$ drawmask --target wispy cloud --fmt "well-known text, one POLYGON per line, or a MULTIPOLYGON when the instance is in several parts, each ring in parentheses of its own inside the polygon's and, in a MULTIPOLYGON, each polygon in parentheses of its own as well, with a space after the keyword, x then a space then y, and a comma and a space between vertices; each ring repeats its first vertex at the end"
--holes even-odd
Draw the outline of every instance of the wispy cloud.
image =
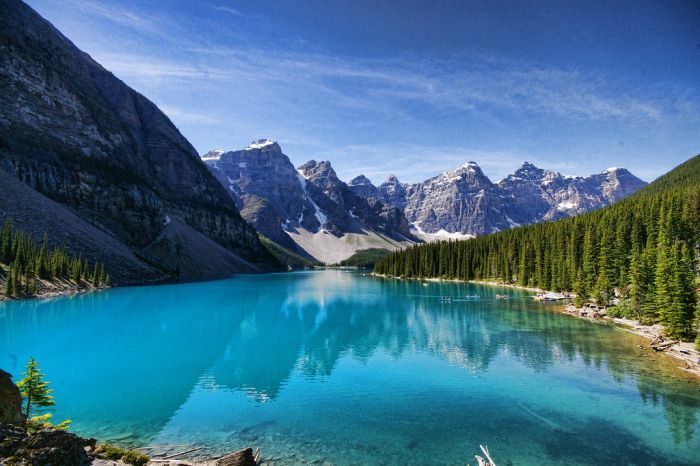
POLYGON ((173 120, 182 123, 190 123, 202 125, 217 125, 223 123, 224 120, 208 113, 188 110, 165 104, 161 104, 159 107, 165 114, 173 120))
POLYGON ((214 6, 213 9, 219 11, 225 12, 236 16, 244 16, 244 14, 237 10, 236 9, 224 6, 214 6))
MULTIPOLYGON (((256 80, 255 92, 263 86, 274 87, 282 95, 294 92, 296 96, 319 95, 327 97, 334 106, 416 118, 416 112, 406 111, 406 107, 421 105, 431 110, 431 117, 474 111, 492 113, 503 111, 548 115, 569 120, 659 120, 669 113, 683 111, 683 99, 660 91, 651 96, 647 90, 629 88, 605 75, 491 56, 456 56, 450 59, 428 61, 414 57, 371 59, 290 50, 282 47, 268 48, 225 46, 208 35, 184 39, 175 17, 151 15, 97 0, 64 0, 76 11, 149 34, 165 37, 172 41, 168 60, 161 55, 144 55, 131 52, 120 54, 101 54, 107 66, 120 75, 137 78, 185 79, 256 80)), ((242 12, 229 6, 210 4, 211 9, 236 16, 245 16, 242 12)))
POLYGON ((504 109, 516 112, 543 114, 574 120, 639 119, 658 120, 666 113, 676 110, 668 97, 654 99, 644 95, 636 95, 635 90, 619 90, 620 85, 603 76, 559 69, 544 68, 516 62, 505 63, 499 68, 483 68, 478 65, 452 72, 456 64, 447 62, 424 64, 410 60, 372 60, 275 50, 211 47, 187 48, 187 58, 177 62, 164 62, 158 59, 126 55, 109 63, 116 72, 133 76, 186 78, 201 77, 219 79, 252 78, 258 82, 282 86, 286 89, 307 90, 332 96, 334 105, 347 107, 390 111, 401 114, 405 105, 424 105, 448 115, 456 111, 504 109))
POLYGON ((70 5, 70 8, 85 15, 96 17, 106 20, 121 26, 144 32, 162 35, 165 29, 161 23, 163 19, 143 14, 127 8, 113 4, 108 4, 95 0, 62 0, 61 3, 65 5, 70 5))

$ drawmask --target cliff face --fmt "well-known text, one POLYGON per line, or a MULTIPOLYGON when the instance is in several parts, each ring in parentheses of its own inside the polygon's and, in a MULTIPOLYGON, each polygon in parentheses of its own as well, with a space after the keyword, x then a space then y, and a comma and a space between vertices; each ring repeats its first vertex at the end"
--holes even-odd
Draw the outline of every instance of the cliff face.
MULTIPOLYGON (((201 234, 249 261, 268 263, 273 262, 258 240, 255 231, 244 222, 225 190, 216 182, 191 145, 163 113, 150 101, 126 85, 80 50, 50 24, 19 0, 3 0, 0 6, 0 167, 45 196, 69 207, 94 225, 108 231, 132 248, 143 251, 158 237, 171 218, 178 218, 201 234)), ((149 261, 157 264, 170 262, 171 257, 148 256, 149 261)))
POLYGON ((0 424, 11 424, 21 426, 25 425, 25 419, 21 412, 21 396, 18 387, 12 382, 10 374, 0 369, 0 424))
POLYGON ((317 232, 322 225, 316 215, 316 210, 305 189, 305 183, 288 158, 277 143, 266 140, 260 140, 241 150, 206 154, 203 159, 212 169, 224 186, 228 188, 244 218, 261 233, 276 242, 286 247, 293 247, 293 243, 283 229, 283 225, 298 227, 317 232))

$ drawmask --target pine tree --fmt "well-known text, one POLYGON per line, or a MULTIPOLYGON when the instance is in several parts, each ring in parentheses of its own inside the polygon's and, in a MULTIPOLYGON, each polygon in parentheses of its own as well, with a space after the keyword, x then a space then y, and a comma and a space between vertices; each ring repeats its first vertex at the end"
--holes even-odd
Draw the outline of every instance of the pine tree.
POLYGON ((574 303, 576 307, 582 307, 586 303, 588 298, 587 294, 587 290, 585 288, 585 281, 582 277, 583 271, 579 269, 575 283, 574 290, 573 290, 576 296, 575 299, 575 303, 574 303))
POLYGON ((49 388, 49 382, 44 380, 44 376, 41 372, 35 359, 30 357, 24 373, 25 377, 17 383, 21 395, 23 399, 25 416, 29 418, 35 408, 47 407, 55 404, 53 396, 51 394, 54 390, 49 388))

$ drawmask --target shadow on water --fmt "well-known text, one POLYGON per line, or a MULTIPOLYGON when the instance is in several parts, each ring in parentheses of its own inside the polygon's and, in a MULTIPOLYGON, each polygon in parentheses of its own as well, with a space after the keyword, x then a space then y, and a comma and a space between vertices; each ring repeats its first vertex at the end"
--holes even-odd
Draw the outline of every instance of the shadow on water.
MULTIPOLYGON (((501 449, 503 463, 523 461, 515 447, 523 442, 499 440, 499 432, 516 435, 520 429, 543 429, 554 433, 522 447, 557 464, 595 464, 600 462, 642 464, 686 463, 699 446, 694 434, 700 400, 697 382, 684 377, 669 361, 638 351, 635 338, 618 330, 561 315, 524 298, 524 291, 506 290, 512 299, 497 302, 494 295, 503 289, 471 284, 414 282, 378 279, 338 270, 235 278, 230 280, 183 285, 120 289, 56 300, 15 302, 0 305, 0 366, 17 376, 29 355, 36 356, 54 384, 60 414, 75 419, 78 431, 127 443, 148 441, 178 424, 177 417, 214 409, 202 401, 225 391, 238 392, 255 405, 279 405, 292 412, 305 392, 317 390, 319 399, 341 402, 386 416, 379 428, 405 452, 424 449, 428 438, 435 449, 449 449, 457 435, 477 442, 490 435, 501 449), (581 413, 576 397, 599 397, 608 407, 621 402, 653 414, 660 405, 668 426, 646 426, 663 432, 646 441, 621 418, 596 418, 597 413, 581 413), (438 416, 453 433, 440 429, 415 436, 415 426, 429 426, 426 415, 438 416), (546 406, 547 386, 567 403, 556 409, 546 406), (459 297, 476 293, 481 300, 440 303, 439 296, 459 297), (371 390, 397 382, 393 399, 371 390), (356 392, 366 395, 359 406, 348 378, 359 375, 356 392), (658 452, 667 432, 677 448, 658 452), (465 412, 480 421, 465 427, 465 412), (628 399, 632 388, 637 392, 637 402, 628 399), (334 387, 336 394, 322 392, 324 386, 334 387), (414 413, 405 410, 410 402, 414 413)), ((300 436, 280 418, 276 420, 254 419, 226 434, 238 441, 259 440, 288 428, 287 440, 300 436)), ((305 414, 322 415, 325 423, 337 408, 339 417, 372 431, 373 421, 328 403, 322 412, 305 414)), ((361 447, 385 456, 371 439, 361 447)), ((341 453, 348 440, 337 440, 341 453)))

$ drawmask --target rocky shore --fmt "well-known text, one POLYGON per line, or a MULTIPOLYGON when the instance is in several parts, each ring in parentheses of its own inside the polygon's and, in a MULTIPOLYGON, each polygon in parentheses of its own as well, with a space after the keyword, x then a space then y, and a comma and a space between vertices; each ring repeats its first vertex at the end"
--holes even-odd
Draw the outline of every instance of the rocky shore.
POLYGON ((105 444, 97 445, 95 438, 84 438, 64 430, 49 428, 30 432, 27 427, 27 421, 22 412, 22 398, 18 387, 13 383, 11 374, 0 369, 0 465, 63 466, 83 465, 106 466, 148 465, 170 466, 258 466, 259 450, 255 452, 248 448, 204 461, 189 462, 178 459, 188 453, 195 452, 197 448, 182 451, 167 455, 154 455, 162 458, 151 458, 139 452, 105 444))
POLYGON ((92 458, 87 454, 95 448, 95 439, 83 439, 74 434, 56 429, 43 429, 29 434, 26 428, 26 420, 21 411, 21 396, 19 390, 12 381, 10 373, 0 370, 0 464, 25 465, 73 465, 88 464, 92 458))

